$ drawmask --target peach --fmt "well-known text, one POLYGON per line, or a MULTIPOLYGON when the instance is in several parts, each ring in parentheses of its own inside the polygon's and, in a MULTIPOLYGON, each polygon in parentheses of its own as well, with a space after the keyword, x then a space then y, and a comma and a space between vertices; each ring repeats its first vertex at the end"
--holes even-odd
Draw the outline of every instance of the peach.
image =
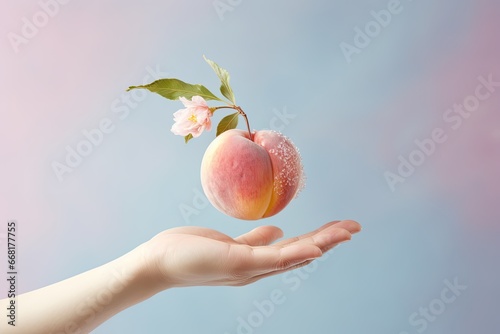
POLYGON ((212 205, 225 214, 236 218, 248 220, 255 220, 272 216, 283 210, 304 186, 304 172, 299 152, 290 140, 279 132, 267 130, 255 131, 252 135, 253 141, 247 131, 232 129, 221 134, 209 145, 203 157, 201 167, 201 181, 204 192, 212 205))

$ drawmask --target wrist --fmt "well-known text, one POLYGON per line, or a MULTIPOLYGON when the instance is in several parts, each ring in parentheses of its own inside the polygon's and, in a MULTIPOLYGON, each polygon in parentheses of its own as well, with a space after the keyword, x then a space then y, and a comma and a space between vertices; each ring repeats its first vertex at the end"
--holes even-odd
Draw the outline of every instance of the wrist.
POLYGON ((168 240, 162 237, 165 233, 160 233, 133 250, 131 253, 135 253, 135 257, 140 259, 135 261, 141 264, 140 271, 140 278, 149 284, 149 289, 155 294, 164 290, 175 287, 181 287, 185 286, 183 281, 178 279, 177 271, 171 267, 180 261, 172 261, 175 256, 175 251, 169 247, 171 244, 168 240))
POLYGON ((112 266, 112 274, 116 281, 116 286, 117 290, 124 289, 130 290, 130 294, 134 295, 143 300, 138 300, 137 302, 144 300, 168 288, 161 274, 157 268, 157 264, 156 257, 148 245, 148 243, 144 243, 116 260, 116 264, 112 266))

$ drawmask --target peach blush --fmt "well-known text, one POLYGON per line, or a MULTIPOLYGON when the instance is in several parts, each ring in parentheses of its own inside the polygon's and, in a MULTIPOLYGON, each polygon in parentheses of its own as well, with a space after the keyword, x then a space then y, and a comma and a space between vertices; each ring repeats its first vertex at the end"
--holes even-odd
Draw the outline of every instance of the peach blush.
POLYGON ((204 192, 212 205, 225 214, 239 219, 254 220, 272 216, 283 210, 304 186, 304 172, 299 152, 290 140, 279 132, 264 130, 254 132, 252 141, 248 132, 242 130, 234 129, 225 132, 217 137, 209 146, 204 155, 201 166, 201 181, 204 192))

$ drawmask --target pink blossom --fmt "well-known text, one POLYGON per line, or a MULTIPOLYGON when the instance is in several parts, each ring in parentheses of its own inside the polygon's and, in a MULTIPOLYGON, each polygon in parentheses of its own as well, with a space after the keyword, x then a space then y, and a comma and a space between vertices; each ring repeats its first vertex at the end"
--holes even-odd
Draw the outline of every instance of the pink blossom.
POLYGON ((175 122, 171 129, 172 132, 177 135, 186 136, 190 134, 196 138, 205 130, 209 131, 211 128, 211 120, 212 112, 203 98, 199 96, 193 96, 191 101, 183 97, 178 98, 186 107, 185 109, 181 109, 174 113, 174 120, 175 122))

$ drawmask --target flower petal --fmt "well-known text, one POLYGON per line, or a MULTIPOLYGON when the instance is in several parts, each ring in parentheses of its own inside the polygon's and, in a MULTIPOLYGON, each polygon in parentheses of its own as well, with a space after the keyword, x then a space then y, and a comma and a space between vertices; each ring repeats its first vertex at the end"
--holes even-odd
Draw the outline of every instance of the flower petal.
POLYGON ((185 136, 190 134, 194 137, 198 137, 204 130, 211 130, 211 119, 212 113, 205 100, 200 96, 193 96, 191 101, 183 97, 178 98, 186 108, 180 109, 173 114, 175 123, 170 130, 175 134, 185 136))

